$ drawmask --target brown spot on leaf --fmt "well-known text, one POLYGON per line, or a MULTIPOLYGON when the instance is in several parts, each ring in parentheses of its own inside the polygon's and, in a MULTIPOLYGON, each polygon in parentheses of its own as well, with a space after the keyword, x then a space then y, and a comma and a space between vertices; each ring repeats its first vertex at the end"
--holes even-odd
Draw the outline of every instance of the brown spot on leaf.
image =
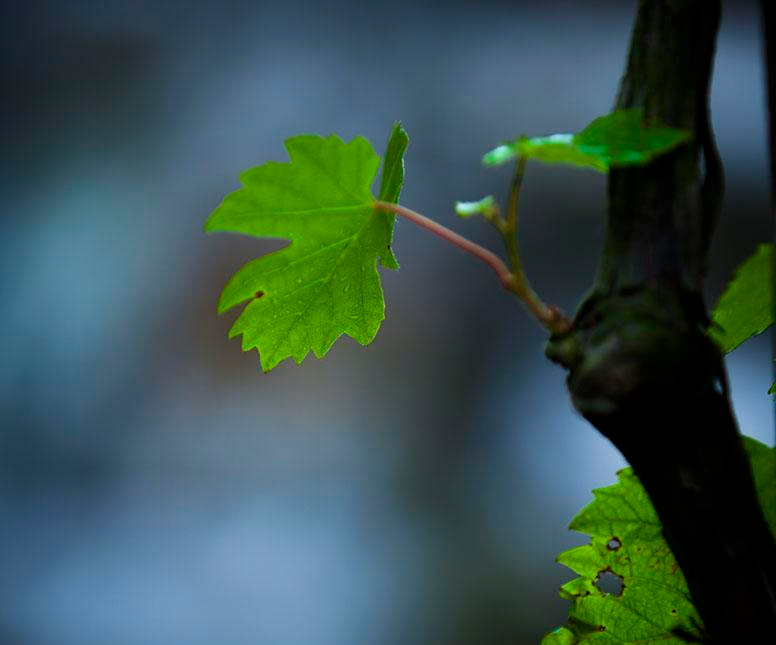
POLYGON ((260 290, 254 294, 254 297, 258 299, 264 296, 265 294, 266 293, 260 290))

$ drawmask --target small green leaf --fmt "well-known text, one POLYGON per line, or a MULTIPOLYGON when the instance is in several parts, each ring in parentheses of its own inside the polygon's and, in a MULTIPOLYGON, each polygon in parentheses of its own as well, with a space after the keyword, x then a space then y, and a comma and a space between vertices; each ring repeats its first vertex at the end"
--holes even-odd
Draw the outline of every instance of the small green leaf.
POLYGON ((484 164, 490 166, 498 166, 513 160, 517 157, 515 142, 507 142, 496 147, 485 154, 482 159, 484 164))
POLYGON ((493 196, 487 196, 478 201, 467 202, 457 201, 455 204, 455 211, 457 215, 463 218, 468 218, 478 214, 490 219, 498 215, 499 207, 493 196))
MULTIPOLYGON (((401 124, 398 120, 393 127, 386 149, 383 166, 381 183, 378 200, 397 204, 404 179, 404 162, 403 157, 410 139, 401 124)), ((392 269, 398 269, 399 265, 390 246, 380 257, 381 266, 392 269)), ((388 240, 392 239, 395 220, 395 215, 385 213, 385 224, 388 230, 388 240)))
POLYGON ((770 388, 768 392, 768 394, 776 394, 776 382, 774 382, 770 388))
POLYGON ((655 121, 645 122, 641 109, 629 109, 615 112, 609 115, 596 119, 575 137, 575 143, 582 152, 600 157, 608 166, 619 165, 645 165, 657 156, 664 154, 692 138, 692 131, 668 127, 655 121))
MULTIPOLYGON (((591 543, 568 550, 558 556, 557 560, 581 576, 561 587, 561 596, 571 601, 568 627, 556 630, 542 639, 542 645, 572 645, 658 643, 680 645, 686 643, 685 637, 700 638, 702 628, 699 616, 691 601, 685 578, 663 537, 661 525, 647 494, 630 467, 618 473, 619 482, 615 485, 593 491, 596 498, 573 519, 570 529, 592 536, 591 543), (603 575, 614 575, 622 580, 620 593, 606 593, 598 584, 603 575)), ((776 450, 745 436, 743 441, 751 462, 758 497, 771 530, 776 534, 776 450)))
POLYGON ((605 174, 612 166, 645 165, 657 156, 665 153, 693 137, 690 131, 668 127, 654 122, 645 124, 640 108, 618 111, 596 119, 578 134, 558 134, 542 137, 522 138, 502 144, 484 156, 482 161, 487 165, 500 165, 518 157, 532 158, 549 163, 562 163, 591 168, 605 174))
POLYGON ((609 167, 607 162, 601 156, 584 151, 576 142, 577 136, 562 134, 557 134, 545 137, 525 138, 517 140, 517 154, 530 159, 536 159, 548 163, 562 163, 575 165, 581 167, 588 167, 605 174, 609 167))
POLYGON ((717 342, 724 354, 728 353, 752 336, 762 333, 774 322, 776 307, 774 300, 774 244, 762 244, 757 247, 756 251, 737 268, 734 277, 729 283, 712 311, 712 325, 709 330, 709 335, 717 342))
MULTIPOLYGON (((384 300, 376 265, 378 256, 391 266, 391 229, 386 214, 376 210, 370 187, 381 161, 365 138, 358 137, 346 144, 334 135, 325 138, 304 134, 285 141, 291 163, 268 163, 241 174, 243 188, 228 195, 206 222, 205 231, 230 231, 256 236, 287 239, 292 242, 280 250, 249 262, 232 277, 221 295, 218 307, 219 313, 243 303, 248 303, 230 330, 230 337, 242 335, 242 350, 258 349, 263 370, 268 371, 290 356, 299 364, 311 350, 321 359, 340 335, 347 334, 363 345, 372 341, 384 317, 384 300)), ((406 145, 406 134, 397 124, 391 137, 381 193, 391 200, 397 198, 402 182, 401 155, 406 145)))

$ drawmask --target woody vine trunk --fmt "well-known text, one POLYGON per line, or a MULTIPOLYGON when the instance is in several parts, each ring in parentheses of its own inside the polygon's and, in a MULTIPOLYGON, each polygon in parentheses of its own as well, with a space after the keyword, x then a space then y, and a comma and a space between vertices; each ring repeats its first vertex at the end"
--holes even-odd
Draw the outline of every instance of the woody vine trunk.
POLYGON ((730 403, 722 355, 705 333, 708 323, 702 288, 708 251, 723 189, 723 176, 709 121, 708 92, 720 12, 720 0, 642 0, 639 5, 627 66, 615 107, 642 108, 646 117, 695 132, 694 140, 646 167, 611 170, 609 181, 609 206, 606 242, 594 286, 576 313, 572 334, 552 337, 546 351, 549 357, 569 369, 568 387, 574 406, 623 453, 644 485, 661 520, 664 534, 686 577, 691 594, 705 625, 704 640, 715 645, 752 645, 770 642, 776 632, 776 546, 759 508, 751 474, 730 403))

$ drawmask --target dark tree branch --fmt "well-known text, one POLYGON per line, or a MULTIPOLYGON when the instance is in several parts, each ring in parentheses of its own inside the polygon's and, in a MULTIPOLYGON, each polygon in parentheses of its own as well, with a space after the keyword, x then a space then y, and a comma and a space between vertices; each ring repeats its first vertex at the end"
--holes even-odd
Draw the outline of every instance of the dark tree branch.
POLYGON ((707 641, 716 645, 762 645, 776 634, 776 546, 759 507, 749 466, 731 409, 722 357, 705 333, 708 320, 701 290, 709 245, 723 189, 722 171, 709 124, 708 93, 720 9, 718 0, 641 0, 633 33, 628 63, 617 102, 617 108, 641 107, 648 118, 695 131, 694 140, 646 167, 611 170, 607 239, 595 286, 576 314, 574 334, 552 337, 546 354, 569 369, 568 386, 575 407, 625 455, 644 485, 663 524, 664 534, 686 577, 694 601, 704 622, 707 641))

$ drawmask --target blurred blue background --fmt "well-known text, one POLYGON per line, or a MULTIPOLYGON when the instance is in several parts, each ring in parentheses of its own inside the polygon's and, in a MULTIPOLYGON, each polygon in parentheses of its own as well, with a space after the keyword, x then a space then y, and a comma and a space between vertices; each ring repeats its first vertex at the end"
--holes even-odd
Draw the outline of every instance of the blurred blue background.
MULTIPOLYGON (((283 139, 301 132, 367 136, 381 152, 393 120, 401 118, 411 136, 403 202, 496 249, 498 241, 483 223, 454 220, 452 201, 505 192, 510 173, 481 168, 479 155, 503 138, 578 129, 613 106, 636 2, 486 1, 327 3, 241 1, 54 0, 2 4, 2 117, 0 257, 0 645, 530 645, 564 619, 566 608, 556 590, 571 574, 552 561, 560 550, 585 541, 564 528, 595 487, 612 483, 622 458, 572 411, 560 371, 543 357, 544 333, 476 262, 403 221, 396 228, 400 272, 382 272, 388 316, 371 347, 340 339, 324 361, 284 364, 268 375, 226 335, 235 314, 215 315, 219 291, 237 267, 278 243, 201 232, 204 220, 246 167, 285 158, 283 139)), ((723 218, 714 244, 708 296, 715 300, 734 266, 770 235, 764 101, 756 4, 727 2, 714 78, 713 116, 729 179, 723 218)), ((529 167, 523 199, 522 247, 528 274, 545 299, 571 311, 592 281, 604 233, 605 177, 564 167, 529 167)), ((743 431, 773 444, 769 339, 749 341, 728 359, 735 405, 743 431)))

